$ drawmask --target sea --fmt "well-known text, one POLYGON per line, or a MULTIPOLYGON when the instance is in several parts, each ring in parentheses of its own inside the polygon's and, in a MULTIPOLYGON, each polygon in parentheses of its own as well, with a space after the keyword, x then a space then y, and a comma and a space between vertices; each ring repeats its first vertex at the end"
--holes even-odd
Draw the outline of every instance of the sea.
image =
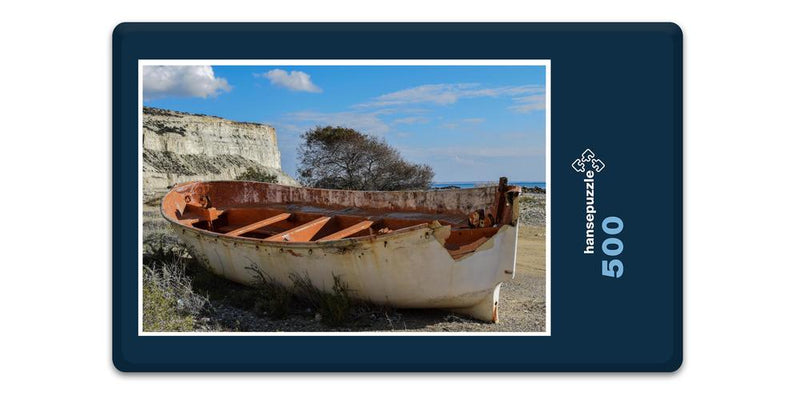
MULTIPOLYGON (((432 188, 439 188, 451 186, 456 186, 463 189, 466 188, 472 188, 482 186, 497 185, 497 181, 460 181, 458 182, 435 182, 431 184, 432 188)), ((516 181, 509 181, 509 185, 528 187, 530 188, 535 187, 546 189, 546 182, 516 181)))

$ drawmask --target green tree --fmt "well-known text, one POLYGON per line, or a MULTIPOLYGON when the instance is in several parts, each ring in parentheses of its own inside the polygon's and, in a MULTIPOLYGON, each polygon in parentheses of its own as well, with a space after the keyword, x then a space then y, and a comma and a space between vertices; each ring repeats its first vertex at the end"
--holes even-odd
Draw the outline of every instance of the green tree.
POLYGON ((302 141, 299 150, 299 162, 298 174, 301 183, 306 186, 322 188, 354 190, 403 190, 428 189, 434 176, 433 169, 429 165, 409 163, 402 158, 397 150, 388 145, 385 141, 349 128, 327 126, 311 129, 301 136, 302 141))

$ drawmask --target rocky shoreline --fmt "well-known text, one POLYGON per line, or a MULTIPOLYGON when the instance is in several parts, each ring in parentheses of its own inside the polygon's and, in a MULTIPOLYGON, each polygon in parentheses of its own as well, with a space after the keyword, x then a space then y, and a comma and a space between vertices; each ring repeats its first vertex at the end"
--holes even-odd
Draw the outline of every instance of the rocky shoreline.
MULTIPOLYGON (((529 193, 538 194, 546 194, 546 189, 536 186, 532 187, 522 186, 521 189, 523 194, 529 193)), ((451 190, 462 189, 462 187, 455 185, 448 185, 450 186, 434 187, 430 190, 451 190)))
POLYGON ((545 194, 546 194, 546 189, 538 187, 539 186, 529 187, 523 186, 522 189, 522 193, 545 194))
POLYGON ((520 197, 520 223, 524 225, 537 226, 544 226, 546 219, 546 194, 537 192, 535 193, 523 193, 520 197))

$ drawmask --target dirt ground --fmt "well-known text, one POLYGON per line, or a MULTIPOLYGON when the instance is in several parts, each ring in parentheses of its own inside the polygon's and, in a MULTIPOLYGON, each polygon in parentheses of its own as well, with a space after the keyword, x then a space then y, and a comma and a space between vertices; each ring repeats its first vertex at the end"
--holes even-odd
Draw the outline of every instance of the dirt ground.
MULTIPOLYGON (((503 284, 500 291, 499 323, 487 323, 442 310, 420 310, 373 307, 355 308, 353 322, 335 329, 322 324, 315 312, 309 309, 295 309, 286 319, 274 320, 217 298, 211 298, 211 312, 200 320, 198 331, 252 331, 271 332, 282 331, 305 332, 332 331, 397 331, 420 332, 540 332, 546 330, 546 305, 545 228, 543 224, 529 225, 522 223, 519 230, 515 279, 503 284)), ((145 235, 150 231, 164 228, 166 224, 154 207, 146 206, 144 214, 145 235)), ((221 279, 215 283, 225 290, 236 291, 243 287, 221 279)), ((535 209, 526 211, 543 213, 544 201, 536 198, 535 209)))

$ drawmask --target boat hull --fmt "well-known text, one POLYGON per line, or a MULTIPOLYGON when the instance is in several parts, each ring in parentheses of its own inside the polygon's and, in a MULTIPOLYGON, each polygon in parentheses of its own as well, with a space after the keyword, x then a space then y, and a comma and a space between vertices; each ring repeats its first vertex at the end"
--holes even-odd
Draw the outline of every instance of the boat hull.
POLYGON ((252 268, 257 268, 265 275, 288 287, 292 284, 292 276, 307 277, 314 286, 322 290, 331 291, 333 284, 333 275, 339 277, 346 285, 352 297, 378 304, 384 304, 399 308, 444 308, 485 321, 498 322, 499 289, 502 282, 512 279, 514 274, 517 237, 517 227, 508 225, 501 227, 496 234, 471 253, 455 260, 442 245, 443 238, 449 234, 449 226, 431 226, 367 240, 343 240, 320 243, 266 243, 206 234, 192 230, 178 224, 173 224, 174 229, 182 241, 188 245, 194 256, 212 272, 227 279, 247 285, 258 281, 252 268))
POLYGON ((447 191, 400 192, 361 192, 289 187, 280 185, 250 182, 191 182, 174 187, 162 202, 162 214, 193 255, 210 271, 229 280, 248 285, 259 282, 259 273, 288 287, 298 278, 307 279, 319 290, 332 291, 335 277, 346 286, 351 297, 398 308, 437 308, 448 309, 485 321, 498 322, 499 286, 514 277, 519 208, 516 196, 520 189, 505 187, 503 191, 492 187, 447 191), (363 229, 350 238, 345 236, 363 229), (284 209, 270 211, 270 206, 284 209))

